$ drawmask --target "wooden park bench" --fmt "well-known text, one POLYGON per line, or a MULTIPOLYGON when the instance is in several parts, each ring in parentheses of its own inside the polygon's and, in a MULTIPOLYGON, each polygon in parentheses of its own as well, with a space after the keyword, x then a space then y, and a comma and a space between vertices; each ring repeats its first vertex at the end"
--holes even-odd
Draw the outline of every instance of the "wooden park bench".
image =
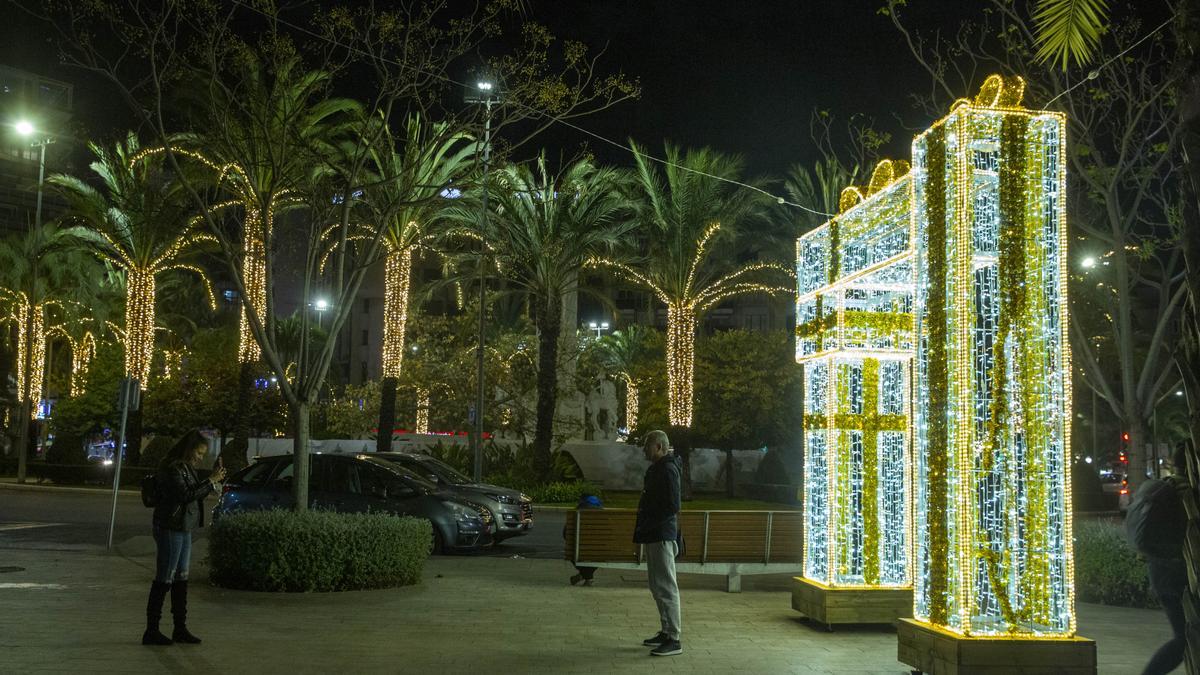
MULTIPOLYGON (((726 577, 727 592, 739 592, 742 574, 799 573, 802 568, 802 514, 798 511, 715 511, 682 511, 678 518, 686 549, 676 563, 678 573, 720 574, 726 577)), ((566 514, 565 558, 576 565, 602 568, 645 569, 644 547, 632 542, 637 511, 629 509, 579 510, 566 514)))

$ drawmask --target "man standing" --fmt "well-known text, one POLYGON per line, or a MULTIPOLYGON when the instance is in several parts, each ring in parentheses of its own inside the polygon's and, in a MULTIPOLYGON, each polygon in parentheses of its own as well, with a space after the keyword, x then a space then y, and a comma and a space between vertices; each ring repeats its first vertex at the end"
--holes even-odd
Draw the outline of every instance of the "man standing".
POLYGON ((659 633, 642 644, 655 647, 650 653, 655 656, 668 656, 682 653, 680 638, 680 601, 675 569, 675 559, 679 552, 679 532, 677 516, 680 510, 680 488, 681 470, 678 458, 671 451, 667 435, 662 431, 650 431, 644 442, 644 455, 651 464, 644 477, 644 488, 640 497, 634 534, 634 542, 645 545, 650 590, 659 611, 661 626, 659 633))
POLYGON ((1186 646, 1186 620, 1183 608, 1183 599, 1187 585, 1187 570, 1182 556, 1187 520, 1180 493, 1188 488, 1186 446, 1181 442, 1173 454, 1173 474, 1163 479, 1151 479, 1142 485, 1128 511, 1126 519, 1126 528, 1135 547, 1147 560, 1150 586, 1163 608, 1171 625, 1173 637, 1157 650, 1145 667, 1142 675, 1163 675, 1174 670, 1182 663, 1186 646))

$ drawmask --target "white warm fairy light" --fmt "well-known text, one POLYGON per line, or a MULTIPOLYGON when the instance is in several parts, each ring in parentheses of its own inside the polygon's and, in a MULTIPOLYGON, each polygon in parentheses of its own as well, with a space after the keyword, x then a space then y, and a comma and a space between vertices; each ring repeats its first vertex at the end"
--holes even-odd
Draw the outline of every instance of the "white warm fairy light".
POLYGON ((1059 113, 1020 108, 1024 81, 991 76, 976 99, 958 101, 949 114, 914 140, 914 219, 918 248, 916 311, 919 336, 916 354, 914 431, 917 532, 915 618, 966 636, 1061 637, 1075 633, 1069 448, 1071 383, 1067 334, 1065 190, 1065 118, 1059 113))
POLYGON ((913 255, 910 218, 911 184, 907 163, 885 160, 876 167, 869 187, 848 187, 843 193, 841 214, 797 240, 797 361, 803 365, 806 389, 803 416, 805 461, 804 577, 830 587, 893 588, 910 586, 910 501, 908 437, 910 369, 912 338, 913 255))

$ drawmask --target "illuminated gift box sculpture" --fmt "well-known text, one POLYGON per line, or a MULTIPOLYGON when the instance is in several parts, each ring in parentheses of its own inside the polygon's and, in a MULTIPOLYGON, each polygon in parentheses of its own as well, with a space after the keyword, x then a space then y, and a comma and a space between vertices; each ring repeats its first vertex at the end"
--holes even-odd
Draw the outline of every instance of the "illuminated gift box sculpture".
POLYGON ((974 101, 959 100, 948 115, 914 140, 912 177, 917 279, 915 303, 918 337, 914 362, 915 618, 899 623, 900 660, 925 672, 990 672, 991 667, 1062 673, 1095 672, 1095 643, 1075 636, 1071 507, 1069 475, 1070 373, 1068 342, 1065 197, 1065 118, 1059 113, 1020 108, 1024 81, 991 76, 974 101))
POLYGON ((911 615, 912 601, 910 567, 911 485, 909 472, 910 366, 914 345, 913 320, 914 272, 910 177, 907 162, 881 161, 865 191, 851 186, 842 192, 839 216, 798 239, 797 360, 804 368, 805 527, 803 575, 793 585, 793 608, 822 623, 893 623, 899 617, 911 615))

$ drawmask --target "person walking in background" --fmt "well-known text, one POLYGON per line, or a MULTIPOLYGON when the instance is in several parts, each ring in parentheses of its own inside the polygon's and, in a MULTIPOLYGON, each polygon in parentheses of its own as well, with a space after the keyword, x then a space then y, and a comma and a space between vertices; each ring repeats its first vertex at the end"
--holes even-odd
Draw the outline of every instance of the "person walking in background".
POLYGON ((196 429, 184 435, 167 453, 160 464, 154 478, 155 488, 153 520, 153 534, 157 549, 155 577, 151 587, 146 613, 147 625, 142 640, 143 645, 169 645, 173 643, 199 644, 201 640, 191 633, 186 626, 189 566, 193 531, 204 525, 203 499, 214 491, 214 484, 224 479, 225 471, 219 459, 208 480, 200 480, 195 470, 207 453, 207 439, 196 429), (171 597, 171 607, 174 623, 173 636, 169 638, 158 629, 165 597, 169 593, 171 597))
MULTIPOLYGON (((578 585, 581 581, 586 586, 593 586, 593 578, 597 567, 575 565, 577 573, 569 579, 571 585, 578 585)), ((598 496, 590 494, 582 494, 575 509, 580 510, 603 509, 603 504, 598 496)), ((566 527, 564 524, 564 538, 566 535, 566 527)))
POLYGON ((1172 458, 1172 474, 1163 479, 1152 479, 1145 482, 1137 492, 1126 516, 1126 528, 1131 542, 1147 561, 1150 587, 1164 609, 1174 635, 1155 652, 1143 671, 1144 675, 1162 675, 1172 672, 1182 663, 1186 646, 1186 621, 1183 608, 1183 599, 1187 585, 1187 573, 1183 557, 1183 549, 1187 520, 1180 493, 1188 487, 1187 470, 1187 446, 1181 442, 1176 448, 1172 458))
POLYGON ((675 570, 675 559, 679 553, 679 541, 678 514, 680 510, 681 469, 678 457, 671 451, 666 433, 658 430, 647 433, 643 448, 646 459, 652 463, 645 473, 644 487, 639 500, 633 542, 645 545, 650 590, 659 611, 661 628, 655 636, 644 640, 643 645, 655 647, 650 653, 655 656, 668 656, 682 653, 680 599, 675 570))

